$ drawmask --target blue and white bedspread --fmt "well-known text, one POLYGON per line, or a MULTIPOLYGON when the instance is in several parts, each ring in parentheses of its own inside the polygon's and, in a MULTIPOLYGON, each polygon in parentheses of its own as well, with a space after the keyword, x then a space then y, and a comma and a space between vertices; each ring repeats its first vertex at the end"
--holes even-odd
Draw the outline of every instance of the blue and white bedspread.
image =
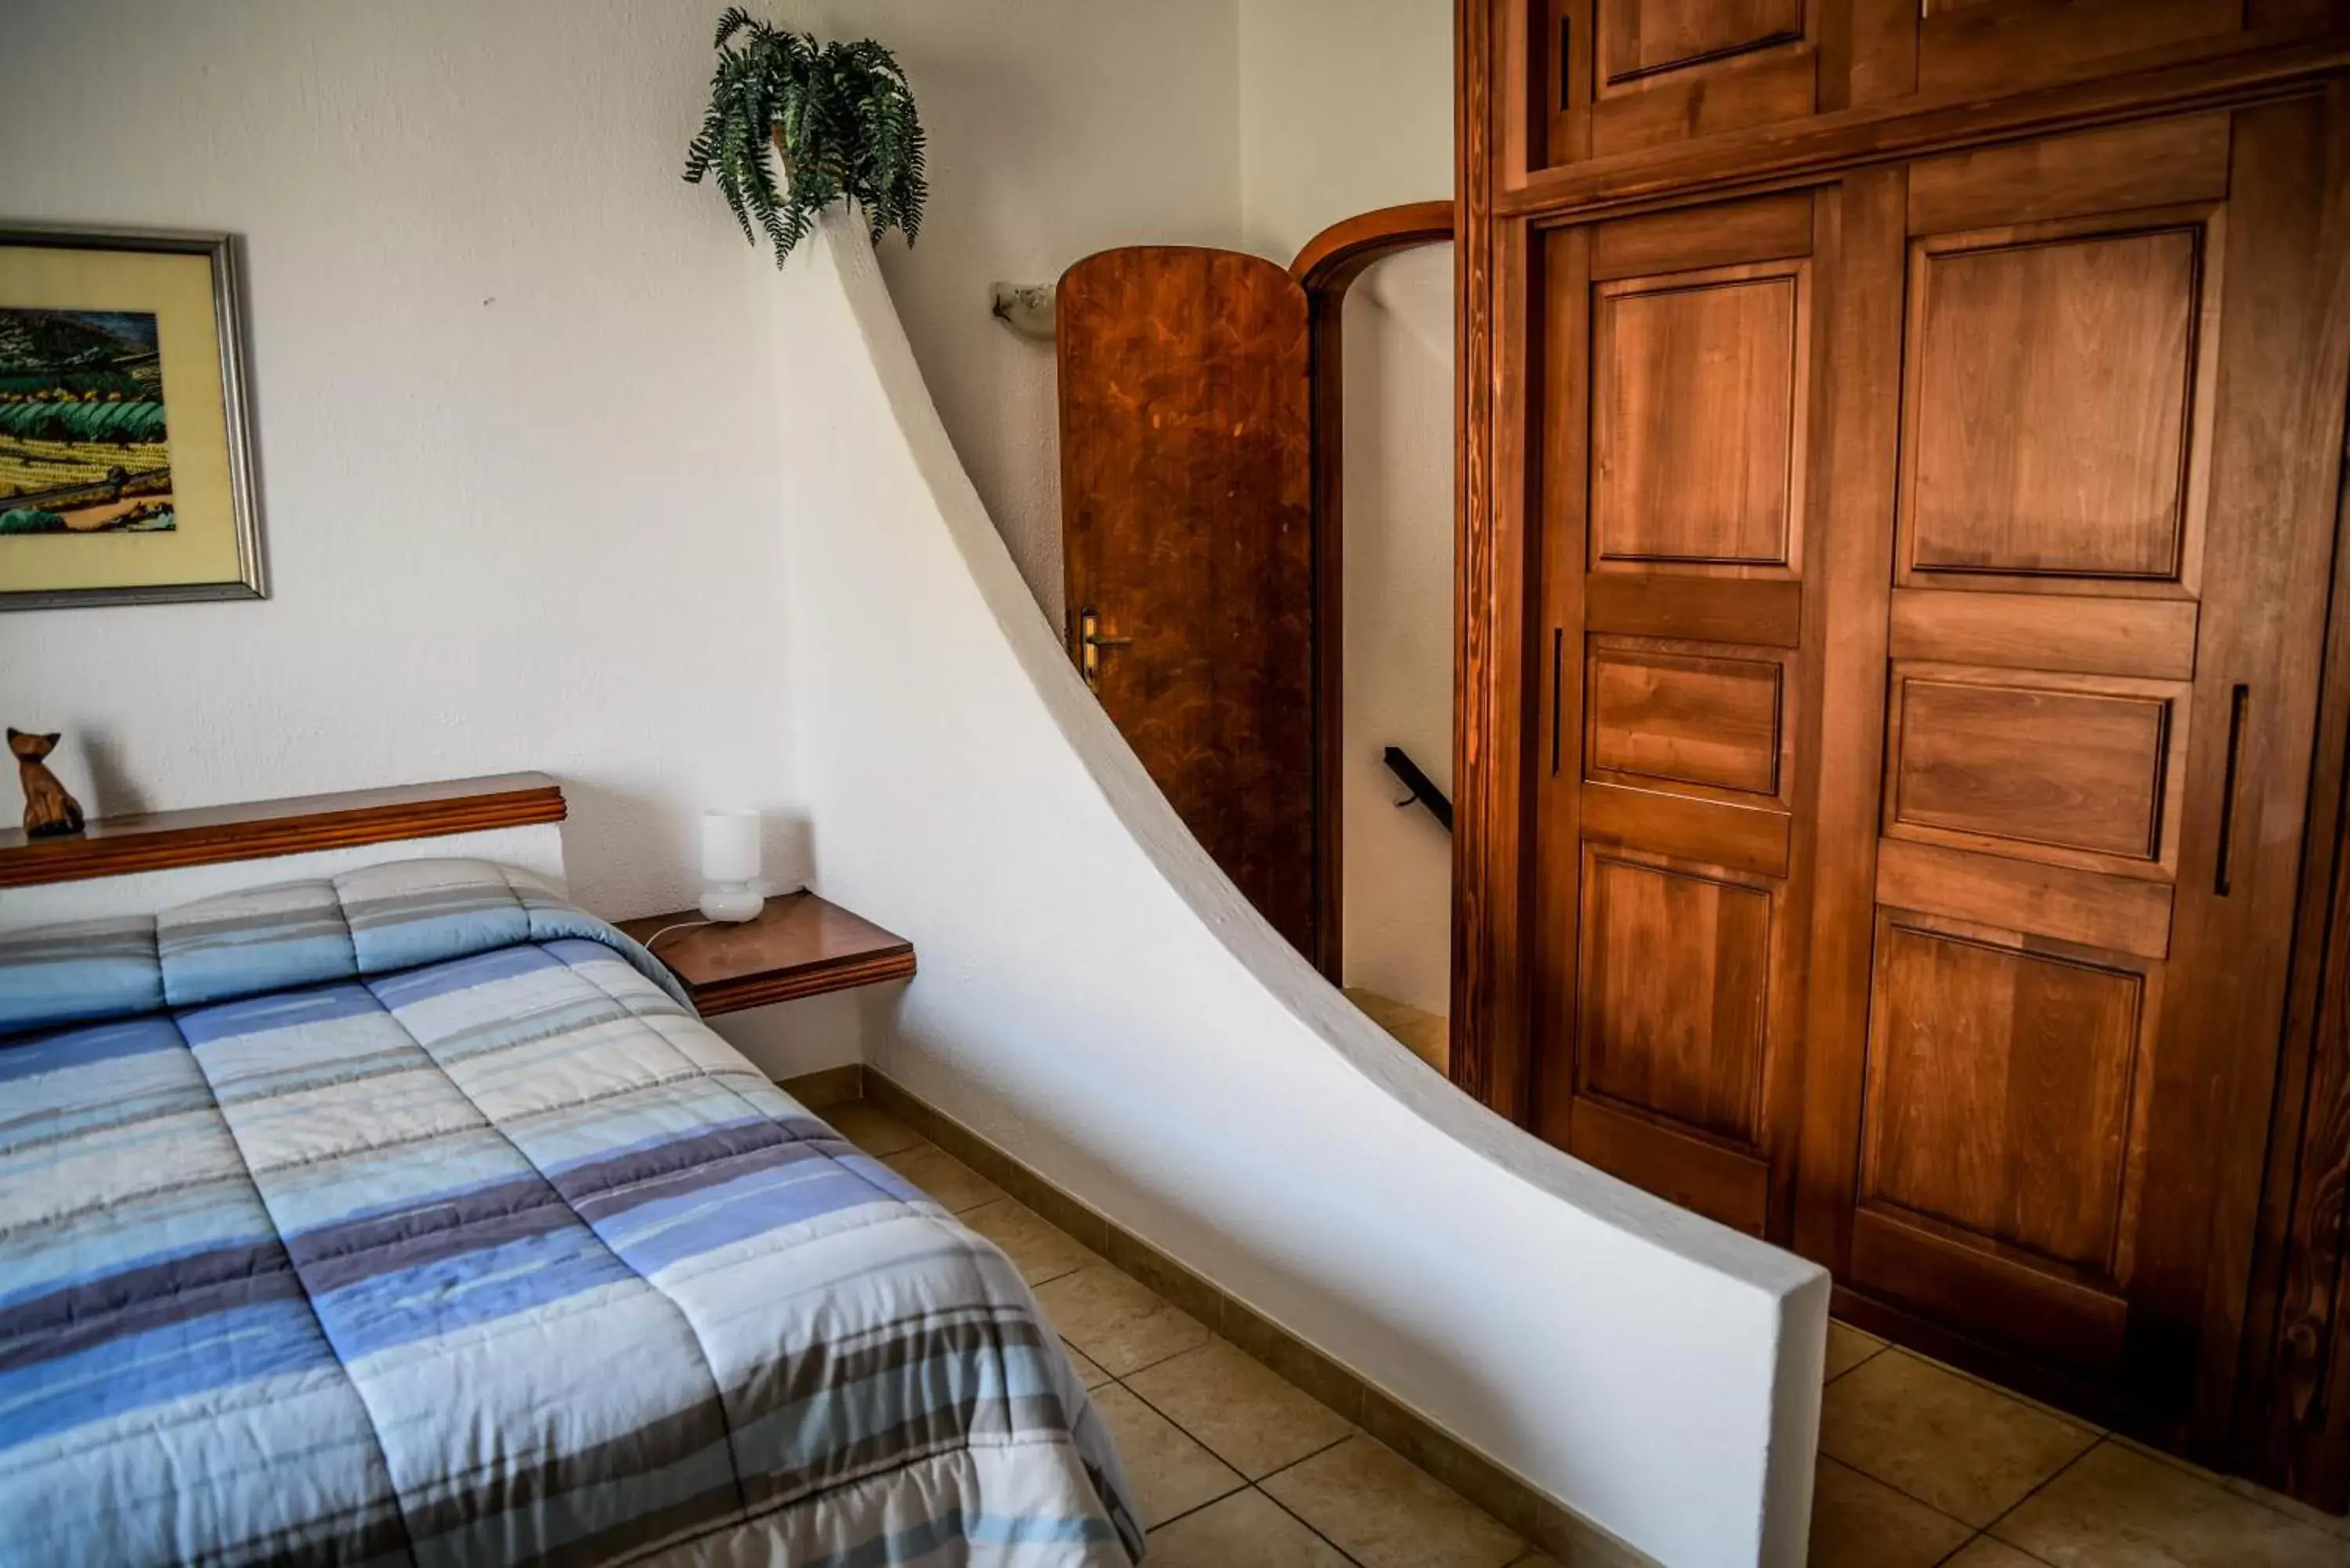
POLYGON ((310 1563, 1124 1565, 1140 1553, 1138 1519, 1099 1419, 1015 1270, 999 1252, 775 1087, 697 1020, 662 969, 625 937, 511 873, 481 862, 423 860, 204 901, 162 915, 0 939, 0 1562, 15 1564, 310 1563))

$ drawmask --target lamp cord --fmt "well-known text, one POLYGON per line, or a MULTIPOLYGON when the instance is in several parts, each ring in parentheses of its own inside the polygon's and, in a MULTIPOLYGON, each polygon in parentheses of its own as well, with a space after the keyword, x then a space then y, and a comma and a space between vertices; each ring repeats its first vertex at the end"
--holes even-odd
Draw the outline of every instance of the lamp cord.
POLYGON ((643 940, 643 945, 650 952, 661 938, 674 931, 713 925, 719 923, 706 919, 676 923, 660 929, 643 940))

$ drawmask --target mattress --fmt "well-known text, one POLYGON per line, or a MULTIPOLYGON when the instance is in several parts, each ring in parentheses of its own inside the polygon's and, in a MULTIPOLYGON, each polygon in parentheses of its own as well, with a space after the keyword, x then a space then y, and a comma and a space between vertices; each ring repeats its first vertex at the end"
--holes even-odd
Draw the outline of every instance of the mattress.
POLYGON ((414 861, 215 898, 151 917, 33 931, 0 940, 0 1563, 419 1563, 1126 1564, 1140 1556, 1139 1516, 1098 1417, 1015 1269, 1001 1253, 778 1089, 700 1022, 660 963, 625 937, 509 870, 478 861, 414 861))

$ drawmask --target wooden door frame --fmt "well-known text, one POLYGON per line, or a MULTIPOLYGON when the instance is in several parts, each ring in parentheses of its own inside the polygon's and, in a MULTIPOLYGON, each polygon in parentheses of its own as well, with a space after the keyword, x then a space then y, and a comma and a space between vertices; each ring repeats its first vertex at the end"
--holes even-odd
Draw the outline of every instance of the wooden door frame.
MULTIPOLYGON (((1548 101, 1558 63, 1535 46, 1535 26, 1550 27, 1548 0, 1456 0, 1456 493, 1455 806, 1451 1078, 1462 1089, 1522 1127, 1530 1121, 1536 1042, 1533 998, 1532 764, 1537 745, 1536 634, 1529 589, 1540 580, 1541 278, 1534 265, 1543 230, 1703 201, 1762 194, 1938 153, 2350 88, 2350 36, 2276 44, 2002 97, 1917 95, 1913 0, 1828 0, 1823 56, 1843 75, 1820 86, 1821 113, 1810 119, 1548 168, 1530 159, 1529 103, 1548 101)), ((2311 823, 2301 929, 2242 1336, 2206 1346, 2198 1449, 2328 1508, 2350 1502, 2350 1246, 2341 1217, 2350 1185, 2350 885, 2329 919, 2335 877, 2350 884, 2350 618, 2337 582, 2311 823), (2329 1239, 2322 1281, 2291 1273, 2321 1229, 2329 1239), (2321 985, 2340 1014, 2318 1035, 2321 985), (2324 1379, 2322 1404, 2313 1417, 2311 1376, 2324 1379), (2322 1324, 2306 1317, 2311 1301, 2324 1304, 2322 1324)), ((2350 568, 2350 536, 2336 559, 2350 568)))
POLYGON ((1352 285, 1372 264, 1401 251, 1455 238, 1454 203, 1440 201, 1402 204, 1364 213, 1330 225, 1303 246, 1288 270, 1307 296, 1309 309, 1311 517, 1314 533, 1314 633, 1315 734, 1315 951, 1307 956, 1333 984, 1343 984, 1344 405, 1343 320, 1345 300, 1352 285))

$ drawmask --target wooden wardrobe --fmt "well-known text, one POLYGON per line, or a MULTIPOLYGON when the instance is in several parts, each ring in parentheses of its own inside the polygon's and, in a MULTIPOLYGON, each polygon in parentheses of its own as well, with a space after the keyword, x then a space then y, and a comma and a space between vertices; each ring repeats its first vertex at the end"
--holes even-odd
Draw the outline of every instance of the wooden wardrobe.
POLYGON ((2345 1041, 2327 1005, 2350 656, 2329 645, 2350 377, 2350 17, 2327 0, 1461 0, 1463 505, 1455 1073, 1464 1086, 1592 1164, 1826 1263, 1854 1321, 2337 1510, 2350 1499, 2350 1354, 2337 1348, 2345 1041))

